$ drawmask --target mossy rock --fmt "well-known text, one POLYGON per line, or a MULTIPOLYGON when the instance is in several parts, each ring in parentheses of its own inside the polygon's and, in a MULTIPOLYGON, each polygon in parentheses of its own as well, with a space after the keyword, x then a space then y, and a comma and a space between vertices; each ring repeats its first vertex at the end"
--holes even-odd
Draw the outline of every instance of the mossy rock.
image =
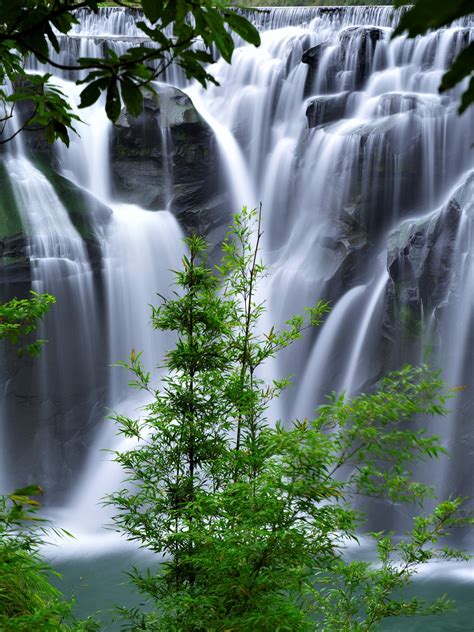
POLYGON ((25 234, 20 215, 15 198, 8 173, 3 162, 0 159, 0 189, 1 193, 0 198, 0 240, 6 239, 25 234))
MULTIPOLYGON (((74 226, 85 241, 96 241, 98 230, 107 224, 112 214, 111 210, 92 195, 66 178, 57 173, 43 156, 30 155, 29 158, 37 169, 43 173, 51 184, 68 213, 74 226)), ((22 224, 21 215, 18 208, 12 186, 4 163, 0 161, 0 240, 20 236, 27 236, 27 229, 22 224)))
POLYGON ((29 157, 35 166, 44 174, 53 187, 55 191, 68 213, 72 223, 78 232, 85 241, 96 241, 98 231, 107 224, 112 214, 111 209, 105 205, 92 195, 71 181, 57 173, 45 159, 37 156, 29 157))

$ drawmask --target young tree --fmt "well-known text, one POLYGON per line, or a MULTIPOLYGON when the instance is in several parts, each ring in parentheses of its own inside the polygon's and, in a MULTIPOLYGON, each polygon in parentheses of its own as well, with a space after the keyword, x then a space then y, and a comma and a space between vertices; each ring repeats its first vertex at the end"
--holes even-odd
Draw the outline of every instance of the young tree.
POLYGON ((397 545, 391 533, 376 533, 381 567, 345 560, 343 549, 364 526, 364 519, 354 506, 354 498, 362 494, 399 503, 421 503, 432 491, 414 479, 409 467, 420 460, 436 457, 442 450, 437 439, 424 431, 409 430, 407 424, 414 416, 443 414, 446 395, 441 381, 424 368, 406 367, 382 381, 373 392, 350 399, 333 395, 312 420, 298 420, 288 427, 266 422, 268 404, 288 385, 287 379, 268 383, 258 374, 264 362, 297 339, 306 327, 319 325, 328 307, 323 302, 287 322, 287 328, 259 333, 264 306, 256 298, 257 282, 266 271, 259 260, 260 225, 254 238, 252 231, 255 212, 239 215, 224 244, 222 264, 213 271, 207 266, 205 242, 196 236, 187 240, 189 255, 183 258, 183 270, 176 272, 177 293, 152 311, 153 327, 177 332, 176 346, 164 356, 166 373, 159 388, 155 388, 136 351, 122 364, 133 372, 133 387, 146 390, 152 398, 141 419, 114 416, 121 433, 138 441, 136 447, 114 455, 127 474, 126 486, 107 501, 116 507, 115 527, 127 537, 157 554, 154 568, 142 573, 135 569, 130 575, 134 584, 149 600, 145 609, 122 610, 131 630, 269 630, 373 630, 385 617, 441 611, 448 605, 442 600, 428 604, 394 595, 409 582, 418 565, 432 559, 456 559, 464 556, 447 547, 436 549, 436 543, 454 527, 470 523, 458 514, 460 499, 440 503, 433 514, 416 518, 412 532, 397 545))
MULTIPOLYGON (((23 67, 27 56, 32 55, 41 63, 63 70, 82 72, 88 71, 86 78, 77 82, 85 85, 81 95, 80 107, 86 107, 97 101, 102 93, 106 93, 106 113, 113 122, 118 120, 123 102, 131 114, 137 116, 141 113, 143 100, 142 88, 150 89, 150 83, 162 74, 171 63, 179 64, 188 78, 198 79, 204 86, 209 81, 216 82, 205 66, 214 61, 213 49, 230 63, 234 47, 233 32, 245 41, 258 46, 260 42, 259 32, 225 0, 141 0, 134 5, 143 10, 144 19, 138 21, 137 25, 151 42, 146 45, 130 46, 124 55, 117 56, 112 49, 107 50, 104 58, 79 58, 74 64, 60 64, 51 58, 51 48, 59 53, 60 45, 57 34, 66 35, 78 20, 76 13, 79 8, 97 12, 100 4, 99 0, 0 0, 0 145, 9 142, 23 129, 44 129, 48 141, 59 139, 68 145, 70 132, 77 119, 61 91, 49 82, 51 74, 29 75, 23 67), (16 129, 11 130, 6 124, 12 119, 15 104, 25 100, 33 103, 33 113, 16 129), (13 89, 6 89, 5 83, 13 84, 13 89)), ((130 4, 119 0, 108 4, 119 7, 126 7, 130 4)))

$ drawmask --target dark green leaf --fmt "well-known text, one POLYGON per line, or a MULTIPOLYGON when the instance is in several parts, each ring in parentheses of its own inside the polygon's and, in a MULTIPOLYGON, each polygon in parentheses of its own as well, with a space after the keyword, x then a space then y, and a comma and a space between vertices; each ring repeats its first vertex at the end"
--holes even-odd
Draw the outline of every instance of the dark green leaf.
POLYGON ((159 18, 162 12, 162 4, 160 0, 142 0, 142 5, 144 13, 151 23, 155 23, 159 18))
POLYGON ((104 87, 104 79, 97 79, 91 83, 81 92, 80 97, 80 101, 79 108, 83 108, 88 107, 96 102, 100 98, 101 91, 104 87))
POLYGON ((109 119, 113 122, 117 120, 120 114, 121 108, 121 102, 118 87, 114 80, 109 86, 107 90, 106 103, 106 112, 109 119))
POLYGON ((256 46, 260 46, 261 40, 260 35, 257 29, 246 19, 240 15, 232 11, 229 11, 224 13, 225 20, 233 31, 235 31, 245 41, 256 46))
POLYGON ((139 87, 134 84, 131 80, 126 79, 122 79, 121 84, 121 92, 123 100, 128 111, 132 116, 137 117, 142 113, 143 100, 143 96, 139 87))

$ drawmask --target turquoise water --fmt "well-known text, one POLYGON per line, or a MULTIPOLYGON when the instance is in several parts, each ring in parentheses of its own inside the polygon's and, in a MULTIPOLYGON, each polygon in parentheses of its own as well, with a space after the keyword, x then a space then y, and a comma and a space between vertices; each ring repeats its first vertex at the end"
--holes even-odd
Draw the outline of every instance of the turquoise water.
MULTIPOLYGON (((140 603, 140 597, 129 583, 125 574, 133 565, 145 568, 148 556, 143 553, 132 554, 113 553, 98 557, 75 558, 54 563, 56 569, 64 575, 60 587, 67 596, 76 598, 76 615, 82 618, 101 610, 97 618, 103 623, 103 630, 109 632, 120 630, 120 621, 114 610, 117 605, 133 606, 140 603)), ((381 628, 385 632, 474 632, 474 569, 472 565, 463 565, 461 573, 448 572, 441 565, 435 566, 428 573, 418 576, 408 594, 429 600, 445 594, 456 601, 456 609, 449 614, 418 618, 400 617, 385 621, 381 628)))

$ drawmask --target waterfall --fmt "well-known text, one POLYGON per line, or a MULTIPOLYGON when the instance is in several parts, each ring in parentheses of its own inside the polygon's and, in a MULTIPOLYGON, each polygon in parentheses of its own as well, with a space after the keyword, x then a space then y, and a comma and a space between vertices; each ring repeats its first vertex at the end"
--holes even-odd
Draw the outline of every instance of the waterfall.
MULTIPOLYGON (((95 346, 99 327, 93 287, 93 275, 86 247, 68 212, 48 178, 28 160, 19 136, 3 160, 3 168, 12 188, 13 202, 18 210, 27 240, 26 250, 31 266, 31 286, 36 292, 52 292, 58 300, 56 308, 39 329, 39 336, 52 341, 45 348, 32 374, 24 376, 6 388, 13 388, 21 399, 36 398, 37 419, 30 419, 27 407, 20 406, 12 412, 7 402, 4 408, 4 443, 7 477, 2 487, 13 481, 15 486, 25 484, 38 474, 34 466, 31 468, 28 481, 22 480, 25 475, 17 463, 42 463, 41 474, 46 481, 53 480, 56 475, 55 464, 64 460, 63 476, 66 480, 76 458, 71 440, 78 431, 74 426, 74 407, 85 393, 94 391, 99 380, 95 362, 95 346), (69 404, 69 411, 60 404, 66 400, 69 404), (37 395, 30 395, 30 389, 36 391, 37 395), (36 382, 36 389, 27 381, 36 382)), ((87 412, 92 417, 95 404, 87 412)))
MULTIPOLYGON (((461 87, 441 97, 437 92, 441 76, 459 51, 474 37, 474 24, 468 18, 447 28, 414 40, 402 37, 390 42, 391 32, 398 18, 389 7, 275 9, 254 19, 263 30, 261 48, 238 47, 231 67, 221 60, 211 68, 221 85, 204 91, 195 85, 188 90, 203 114, 233 133, 247 167, 246 180, 254 184, 252 199, 234 199, 234 205, 263 201, 266 257, 272 268, 267 291, 271 316, 282 323, 291 313, 320 298, 330 298, 334 309, 309 355, 306 348, 283 356, 281 371, 299 375, 302 382, 289 409, 305 415, 323 398, 325 389, 353 390, 374 381, 382 371, 397 365, 383 359, 384 311, 387 307, 386 247, 390 233, 408 217, 421 216, 450 200, 452 189, 473 166, 474 119, 472 110, 458 117, 456 109, 461 87), (361 281, 365 289, 363 301, 358 299, 361 281)), ((461 348, 469 339, 469 316, 462 319, 467 329, 458 331, 461 348)), ((232 190, 248 191, 238 168, 232 190)), ((433 304, 439 327, 452 320, 433 304)), ((443 340, 434 359, 443 366, 443 340)), ((462 372, 464 380, 472 378, 472 372, 462 372)), ((453 379, 446 366, 445 378, 453 379)), ((448 432, 442 430, 448 444, 448 432)), ((454 246, 455 257, 461 256, 454 246)))
MULTIPOLYGON (((441 366, 448 384, 465 387, 438 429, 454 458, 438 463, 438 489, 473 493, 468 471, 469 421, 474 409, 472 352, 474 312, 473 213, 474 111, 456 114, 462 85, 440 96, 438 82, 457 54, 474 38, 474 21, 469 17, 424 37, 390 39, 400 15, 389 7, 291 7, 246 14, 260 29, 263 43, 257 50, 238 39, 232 66, 220 59, 209 69, 220 83, 205 90, 188 82, 174 65, 164 79, 185 91, 215 135, 231 212, 263 202, 264 256, 272 271, 261 290, 267 301, 269 320, 278 324, 319 299, 329 299, 333 310, 319 331, 283 354, 269 370, 272 375, 296 374, 297 385, 284 400, 279 415, 309 417, 329 390, 345 390, 351 394, 374 383, 382 374, 406 361, 420 361, 431 346, 431 361, 441 366)), ((133 348, 145 351, 145 363, 152 368, 173 340, 150 331, 148 306, 157 292, 166 294, 171 280, 169 269, 179 267, 182 227, 200 215, 202 203, 186 190, 190 208, 177 212, 176 198, 183 198, 175 150, 184 154, 186 141, 172 133, 176 122, 163 105, 149 116, 159 127, 159 151, 151 147, 151 160, 160 162, 161 178, 150 198, 163 200, 147 212, 117 188, 111 168, 114 134, 100 103, 79 113, 84 120, 69 149, 59 147, 47 158, 55 173, 21 147, 2 157, 27 236, 25 251, 31 261, 33 287, 59 296, 40 336, 50 340, 37 367, 2 381, 4 428, 10 416, 21 423, 5 432, 7 452, 22 432, 26 438, 25 456, 16 450, 8 466, 17 481, 30 461, 35 463, 31 476, 44 473, 46 482, 65 481, 59 499, 67 495, 69 511, 76 517, 90 511, 89 532, 97 530, 102 519, 95 509, 102 494, 119 485, 120 473, 98 449, 115 445, 113 424, 104 420, 105 407, 131 409, 141 402, 129 398, 124 375, 108 366, 127 356, 133 348), (77 216, 56 190, 66 182, 87 199, 87 232, 79 230, 77 216), (25 418, 32 405, 38 416, 34 424, 25 418), (25 393, 25 377, 37 386, 25 393)), ((61 49, 52 59, 65 64, 79 56, 101 56, 107 46, 120 55, 130 44, 147 41, 136 25, 136 10, 101 8, 97 15, 80 10, 70 38, 60 37, 61 49)), ((55 79, 70 99, 77 104, 79 91, 69 72, 55 79)), ((223 212, 215 203, 203 223, 210 234, 223 212)), ((200 160, 184 156, 195 170, 200 160)), ((149 162, 142 171, 148 178, 149 162)))
MULTIPOLYGON (((38 334, 48 342, 37 362, 22 369, 4 384, 6 402, 2 406, 2 428, 6 465, 2 488, 6 491, 29 482, 39 482, 46 488, 48 505, 64 505, 66 512, 49 511, 65 524, 72 516, 84 525, 83 537, 100 530, 105 516, 98 506, 104 494, 113 491, 121 481, 122 473, 100 449, 114 445, 115 428, 106 418, 111 409, 123 407, 130 411, 142 401, 130 390, 125 370, 111 366, 130 355, 131 350, 142 351, 145 364, 156 378, 157 367, 172 338, 153 332, 150 323, 151 307, 157 293, 168 294, 172 281, 171 269, 178 269, 183 246, 181 228, 168 210, 150 212, 115 199, 111 193, 110 158, 110 127, 102 100, 84 112, 77 109, 81 88, 72 83, 67 75, 53 78, 82 118, 68 148, 57 143, 52 157, 39 154, 17 140, 2 159, 7 184, 11 187, 27 241, 24 249, 31 266, 31 287, 39 292, 49 292, 58 298, 38 334), (77 209, 71 208, 71 195, 80 198, 79 228, 77 209), (85 510, 92 519, 88 522, 82 519, 85 510)), ((172 164, 166 164, 164 186, 170 203, 172 185, 172 164)), ((82 54, 97 54, 87 39, 82 39, 82 54)), ((57 60, 66 63, 70 50, 65 46, 57 60)), ((165 151, 170 144, 169 132, 163 129, 165 151)))

